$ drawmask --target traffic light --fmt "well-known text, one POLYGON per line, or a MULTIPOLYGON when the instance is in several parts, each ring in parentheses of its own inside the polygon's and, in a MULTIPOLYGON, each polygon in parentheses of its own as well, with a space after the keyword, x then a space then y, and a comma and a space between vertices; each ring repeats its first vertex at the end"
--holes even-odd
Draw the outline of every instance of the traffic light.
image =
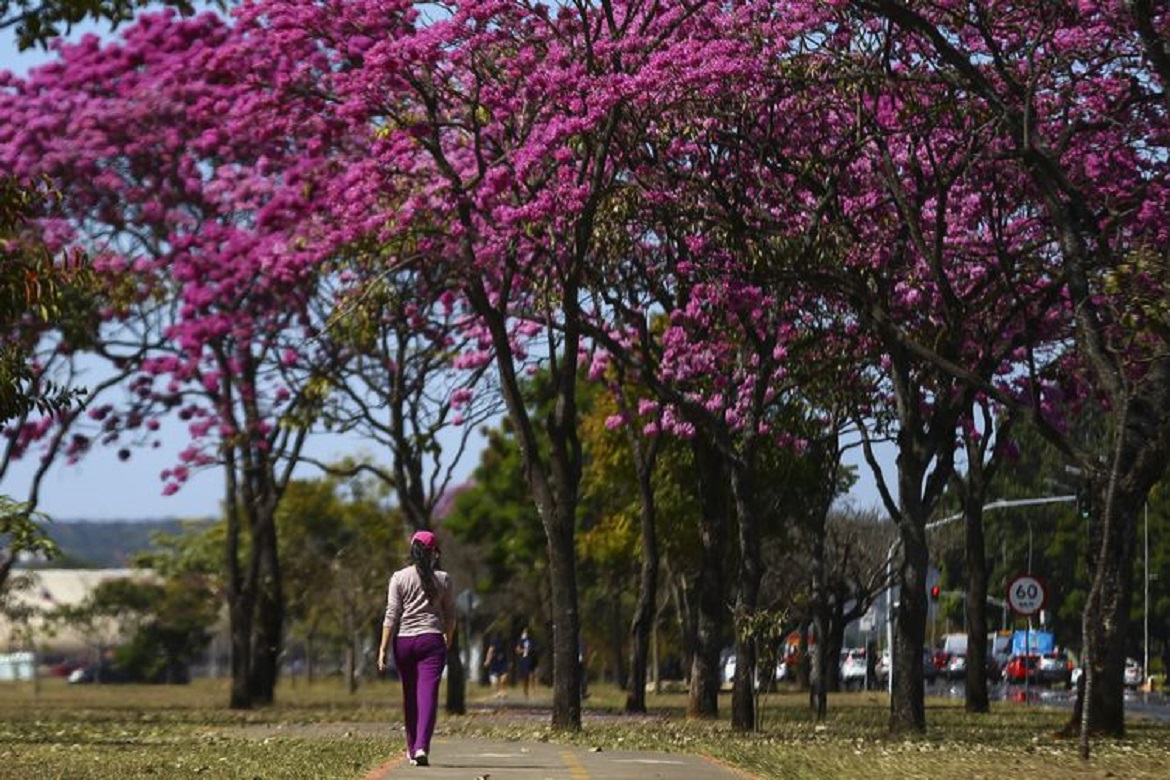
POLYGON ((1089 521, 1092 517, 1092 490, 1090 485, 1084 485, 1077 491, 1076 502, 1078 517, 1084 521, 1089 521))
POLYGON ((930 589, 930 597, 932 601, 938 601, 941 591, 939 584, 933 584, 930 589))

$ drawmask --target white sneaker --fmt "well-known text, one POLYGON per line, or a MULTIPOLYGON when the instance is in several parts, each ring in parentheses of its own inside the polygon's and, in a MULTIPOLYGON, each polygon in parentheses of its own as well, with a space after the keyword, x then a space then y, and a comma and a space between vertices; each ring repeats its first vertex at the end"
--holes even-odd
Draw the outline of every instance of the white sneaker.
POLYGON ((415 766, 422 766, 424 767, 429 765, 427 753, 423 749, 416 752, 411 760, 411 764, 415 766))

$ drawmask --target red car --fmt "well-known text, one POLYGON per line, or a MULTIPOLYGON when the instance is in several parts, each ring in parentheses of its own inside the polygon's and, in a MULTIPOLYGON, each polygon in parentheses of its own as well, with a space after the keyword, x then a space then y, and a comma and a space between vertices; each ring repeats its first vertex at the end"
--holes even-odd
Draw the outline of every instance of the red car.
POLYGON ((1039 654, 1029 654, 1027 655, 1015 655, 1011 656, 1004 670, 1004 678, 1008 683, 1020 684, 1026 681, 1035 682, 1039 680, 1039 654))

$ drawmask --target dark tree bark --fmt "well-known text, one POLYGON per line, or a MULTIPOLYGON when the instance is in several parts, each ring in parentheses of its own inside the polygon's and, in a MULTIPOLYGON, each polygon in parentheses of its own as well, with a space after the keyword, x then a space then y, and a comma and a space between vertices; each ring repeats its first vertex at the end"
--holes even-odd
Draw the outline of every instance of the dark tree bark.
POLYGON ((229 705, 232 709, 250 709, 253 703, 251 685, 251 662, 252 622, 254 610, 253 577, 246 575, 240 560, 240 545, 242 530, 241 510, 238 498, 234 453, 229 450, 226 455, 225 472, 227 504, 225 510, 226 530, 225 557, 224 561, 226 576, 225 598, 228 606, 229 616, 231 682, 230 686, 229 705))
POLYGON ((688 718, 718 718, 718 697, 720 682, 718 663, 724 623, 723 586, 723 540, 726 532, 728 504, 722 459, 710 443, 697 436, 694 441, 696 475, 700 494, 701 513, 699 533, 701 552, 694 654, 690 674, 688 718))
POLYGON ((631 627, 631 674, 624 711, 631 713, 646 713, 646 684, 650 641, 657 614, 659 557, 656 508, 653 485, 653 471, 661 441, 661 437, 654 437, 645 445, 633 430, 628 433, 637 473, 641 510, 640 514, 641 524, 642 559, 639 581, 638 599, 631 627))
MULTIPOLYGON (((988 617, 987 613, 988 573, 983 506, 986 502, 991 481, 1002 460, 993 453, 988 457, 993 438, 990 433, 997 422, 985 404, 976 409, 982 412, 982 435, 964 435, 968 466, 965 478, 956 477, 953 482, 962 503, 965 534, 966 596, 964 607, 968 631, 965 706, 967 713, 987 713, 991 710, 987 675, 988 661, 988 617)), ((998 426, 995 439, 1007 438, 1014 426, 1014 419, 1009 415, 998 426)))
POLYGON ((467 679, 466 672, 462 659, 461 649, 463 640, 462 635, 463 631, 458 627, 454 634, 451 645, 448 649, 447 660, 447 688, 446 711, 451 714, 466 714, 466 695, 467 679))
MULTIPOLYGON (((753 460, 748 453, 740 462, 733 463, 730 470, 732 491, 737 519, 740 559, 735 613, 737 617, 754 615, 758 608, 762 571, 755 491, 751 471, 753 460)), ((751 731, 757 728, 755 701, 754 681, 757 663, 756 639, 745 637, 743 632, 737 630, 736 646, 737 660, 733 690, 731 728, 738 731, 751 731)))
POLYGON ((988 662, 988 631, 987 608, 988 582, 984 527, 980 503, 965 505, 966 558, 967 578, 965 612, 968 630, 965 710, 971 713, 986 713, 990 711, 989 691, 987 674, 988 662))
POLYGON ((811 555, 810 570, 814 635, 818 638, 813 652, 809 677, 810 689, 810 703, 818 721, 824 719, 827 714, 827 698, 830 669, 828 614, 828 601, 825 583, 825 519, 822 515, 815 529, 811 555))
POLYGON ((893 675, 890 720, 890 730, 895 733, 924 732, 926 728, 924 699, 925 689, 923 662, 927 608, 925 589, 928 564, 928 553, 923 521, 916 519, 899 522, 903 553, 896 580, 901 584, 896 620, 891 671, 893 675))
POLYGON ((250 689, 251 687, 253 704, 269 705, 275 701, 275 687, 279 676, 280 660, 283 649, 284 603, 274 518, 271 510, 266 510, 263 517, 254 517, 252 539, 253 547, 258 549, 259 560, 258 564, 250 689))

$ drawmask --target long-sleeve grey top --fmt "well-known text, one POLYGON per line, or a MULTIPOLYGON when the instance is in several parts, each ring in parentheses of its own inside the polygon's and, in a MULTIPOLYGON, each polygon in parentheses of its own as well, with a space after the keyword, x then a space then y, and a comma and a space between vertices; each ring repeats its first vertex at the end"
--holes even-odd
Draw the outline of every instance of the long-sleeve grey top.
POLYGON ((440 589, 435 600, 428 599, 420 575, 414 566, 410 565, 395 572, 389 581, 387 603, 383 625, 388 628, 397 627, 396 634, 400 636, 415 636, 428 633, 445 634, 445 628, 454 622, 454 599, 449 575, 441 570, 433 572, 440 589))

